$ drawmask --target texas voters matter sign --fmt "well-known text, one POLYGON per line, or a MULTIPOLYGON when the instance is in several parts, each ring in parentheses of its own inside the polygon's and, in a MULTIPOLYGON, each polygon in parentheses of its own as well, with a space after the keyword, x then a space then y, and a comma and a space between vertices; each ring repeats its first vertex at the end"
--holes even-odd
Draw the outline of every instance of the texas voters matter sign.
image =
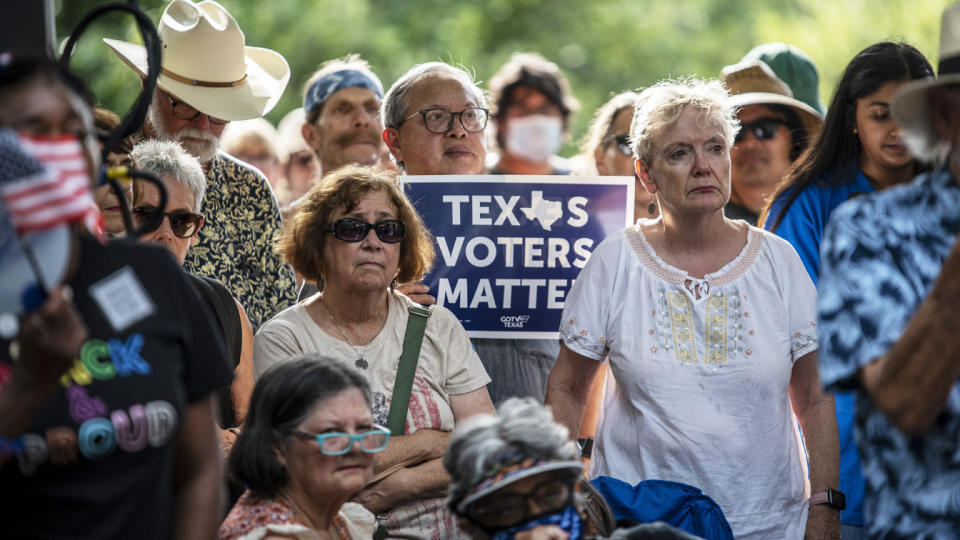
POLYGON ((425 279, 438 303, 454 312, 472 337, 556 338, 566 294, 595 247, 609 234, 632 223, 634 192, 634 179, 630 177, 509 176, 404 176, 406 192, 434 236, 437 256, 433 270, 425 279))

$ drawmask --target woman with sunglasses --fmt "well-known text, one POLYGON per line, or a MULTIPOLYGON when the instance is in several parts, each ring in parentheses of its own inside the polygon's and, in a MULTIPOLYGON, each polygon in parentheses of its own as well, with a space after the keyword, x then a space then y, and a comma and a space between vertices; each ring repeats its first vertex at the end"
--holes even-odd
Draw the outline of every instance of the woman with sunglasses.
MULTIPOLYGON (((397 185, 393 174, 367 167, 347 166, 329 174, 303 198, 278 244, 279 254, 299 272, 317 282, 321 291, 277 315, 260 329, 254 341, 254 366, 257 377, 270 366, 306 352, 317 351, 358 369, 369 379, 374 398, 373 416, 376 423, 387 424, 388 412, 413 303, 408 297, 394 290, 394 284, 421 280, 434 260, 433 243, 419 216, 397 185)), ((457 318, 446 308, 430 306, 408 408, 405 433, 396 433, 386 451, 376 457, 374 468, 379 480, 355 497, 368 509, 381 515, 383 523, 392 536, 457 538, 460 533, 442 501, 448 481, 440 461, 455 423, 472 414, 494 411, 485 385, 490 381, 457 318)))
MULTIPOLYGON (((204 222, 204 218, 198 211, 204 199, 206 179, 199 161, 174 141, 148 140, 135 145, 132 155, 136 167, 158 177, 166 189, 168 196, 166 209, 159 209, 159 193, 154 185, 141 181, 134 181, 133 226, 140 227, 146 223, 154 223, 157 216, 163 214, 156 228, 141 235, 138 240, 159 245, 168 249, 181 267, 204 222)), ((223 334, 234 375, 232 383, 218 392, 219 410, 218 422, 222 447, 227 453, 236 437, 235 431, 245 417, 253 382, 252 348, 253 333, 243 308, 217 279, 187 273, 188 279, 211 310, 223 334)))
POLYGON ((372 538, 376 525, 374 515, 349 499, 362 490, 373 475, 374 457, 386 448, 390 437, 389 431, 375 423, 371 413, 373 398, 369 383, 358 371, 340 362, 314 353, 292 358, 271 368, 258 380, 253 392, 249 417, 229 459, 229 470, 247 489, 222 523, 219 532, 219 540, 297 538, 347 540, 372 538))
POLYGON ((635 176, 634 220, 644 217, 655 217, 658 212, 653 196, 644 189, 635 174, 633 153, 629 141, 629 130, 636 100, 638 96, 635 92, 624 92, 616 95, 598 109, 581 146, 581 156, 584 165, 575 173, 581 176, 635 176))
MULTIPOLYGON (((771 196, 760 218, 760 225, 792 243, 814 284, 818 284, 821 238, 832 211, 847 199, 909 181, 922 169, 908 150, 890 113, 889 106, 896 91, 911 80, 934 76, 931 65, 918 49, 903 43, 881 42, 866 48, 854 57, 844 71, 830 106, 820 138, 797 162, 771 196)), ((835 399, 841 449, 840 490, 846 494, 847 507, 842 516, 846 537, 858 532, 852 528, 863 527, 862 504, 864 485, 856 444, 853 438, 854 396, 852 392, 836 392, 835 399)))
POLYGON ((661 213, 607 237, 594 251, 568 295, 559 331, 563 346, 548 383, 547 403, 572 434, 578 432, 591 381, 608 360, 610 372, 591 465, 591 476, 611 476, 633 485, 652 478, 695 485, 719 504, 737 538, 837 538, 840 512, 809 499, 837 487, 838 448, 832 398, 822 390, 817 371, 816 299, 813 288, 791 246, 774 235, 723 215, 731 187, 730 149, 739 126, 732 100, 720 82, 691 79, 661 81, 640 93, 630 131, 637 172, 647 190, 655 195, 661 213), (802 450, 797 425, 801 426, 807 455, 802 450))

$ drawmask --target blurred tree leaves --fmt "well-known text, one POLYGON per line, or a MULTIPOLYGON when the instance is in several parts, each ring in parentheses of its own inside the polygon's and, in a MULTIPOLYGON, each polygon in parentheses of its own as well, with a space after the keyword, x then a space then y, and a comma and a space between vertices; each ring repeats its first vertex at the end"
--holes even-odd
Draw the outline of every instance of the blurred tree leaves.
MULTIPOLYGON (((465 66, 484 82, 516 51, 536 51, 557 62, 565 71, 583 108, 573 124, 574 141, 581 136, 595 109, 615 92, 646 86, 664 77, 691 74, 715 78, 723 66, 738 61, 754 44, 781 40, 799 46, 813 57, 821 72, 821 98, 827 103, 843 68, 854 54, 873 42, 891 38, 902 39, 918 47, 936 65, 940 15, 948 0, 591 0, 346 0, 277 0, 271 3, 248 0, 220 0, 239 22, 249 45, 271 48, 286 56, 293 73, 283 99, 267 117, 275 122, 301 102, 302 85, 321 61, 355 52, 367 59, 387 86, 414 64, 438 59, 465 66)), ((139 86, 138 78, 100 41, 102 37, 140 41, 129 17, 115 15, 98 22, 87 31, 74 56, 72 67, 89 82, 102 104, 119 112, 127 111, 139 86)), ((103 0, 57 0, 57 33, 62 42, 85 13, 103 0)), ((166 0, 140 0, 151 19, 158 22, 166 0)))

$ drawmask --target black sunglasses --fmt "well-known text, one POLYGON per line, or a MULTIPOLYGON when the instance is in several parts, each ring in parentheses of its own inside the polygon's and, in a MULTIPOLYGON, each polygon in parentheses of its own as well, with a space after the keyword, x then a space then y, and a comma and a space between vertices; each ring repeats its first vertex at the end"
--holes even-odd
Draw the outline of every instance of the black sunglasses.
POLYGON ((372 224, 358 218, 342 218, 328 225, 326 231, 333 233, 336 238, 346 242, 359 242, 365 239, 372 228, 380 240, 386 243, 397 243, 403 240, 406 232, 404 223, 398 220, 385 220, 372 224))
POLYGON ((735 137, 734 142, 739 143, 745 139, 747 133, 751 133, 759 141, 768 140, 775 137, 780 126, 786 124, 781 120, 770 118, 762 118, 742 125, 740 130, 735 137))
POLYGON ((201 214, 193 213, 185 211, 163 212, 157 207, 144 205, 133 208, 132 213, 132 217, 135 224, 139 227, 146 223, 156 223, 156 227, 150 230, 154 230, 161 225, 163 215, 169 219, 171 229, 174 235, 181 238, 188 238, 194 235, 202 225, 204 218, 201 214))
POLYGON ((630 136, 628 132, 624 134, 614 135, 615 134, 610 135, 605 139, 605 143, 609 144, 611 141, 615 143, 619 152, 626 157, 633 157, 633 152, 630 143, 630 136))

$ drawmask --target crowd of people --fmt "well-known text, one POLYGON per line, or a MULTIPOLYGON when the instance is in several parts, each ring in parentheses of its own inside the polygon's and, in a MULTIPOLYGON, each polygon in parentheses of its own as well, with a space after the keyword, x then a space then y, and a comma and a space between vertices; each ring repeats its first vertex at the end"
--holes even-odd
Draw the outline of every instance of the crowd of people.
MULTIPOLYGON (((61 216, 63 278, 44 286, 16 323, 0 319, 0 534, 13 538, 428 538, 439 539, 694 538, 960 538, 960 339, 957 334, 960 212, 960 2, 944 10, 938 70, 909 43, 878 41, 852 56, 826 107, 820 102, 815 62, 798 48, 780 43, 760 45, 710 79, 676 77, 612 96, 596 113, 575 157, 559 157, 579 105, 561 69, 538 53, 517 53, 481 88, 467 69, 442 62, 415 65, 388 87, 357 54, 324 62, 303 86, 303 107, 289 112, 276 128, 264 119, 287 87, 291 69, 275 51, 246 45, 238 21, 213 0, 172 0, 161 15, 162 67, 143 126, 107 149, 102 142, 121 122, 58 62, 15 52, 0 53, 0 192, 5 206, 24 194, 9 188, 74 156, 82 212, 61 216), (423 281, 435 262, 434 238, 404 191, 404 175, 560 175, 633 177, 633 223, 598 244, 566 297, 557 339, 472 338, 423 281), (158 179, 125 181, 119 190, 100 181, 105 169, 137 168, 158 179)), ((103 39, 132 72, 131 95, 148 74, 146 49, 134 43, 103 39)), ((4 226, 31 259, 31 239, 4 209, 4 226)))

